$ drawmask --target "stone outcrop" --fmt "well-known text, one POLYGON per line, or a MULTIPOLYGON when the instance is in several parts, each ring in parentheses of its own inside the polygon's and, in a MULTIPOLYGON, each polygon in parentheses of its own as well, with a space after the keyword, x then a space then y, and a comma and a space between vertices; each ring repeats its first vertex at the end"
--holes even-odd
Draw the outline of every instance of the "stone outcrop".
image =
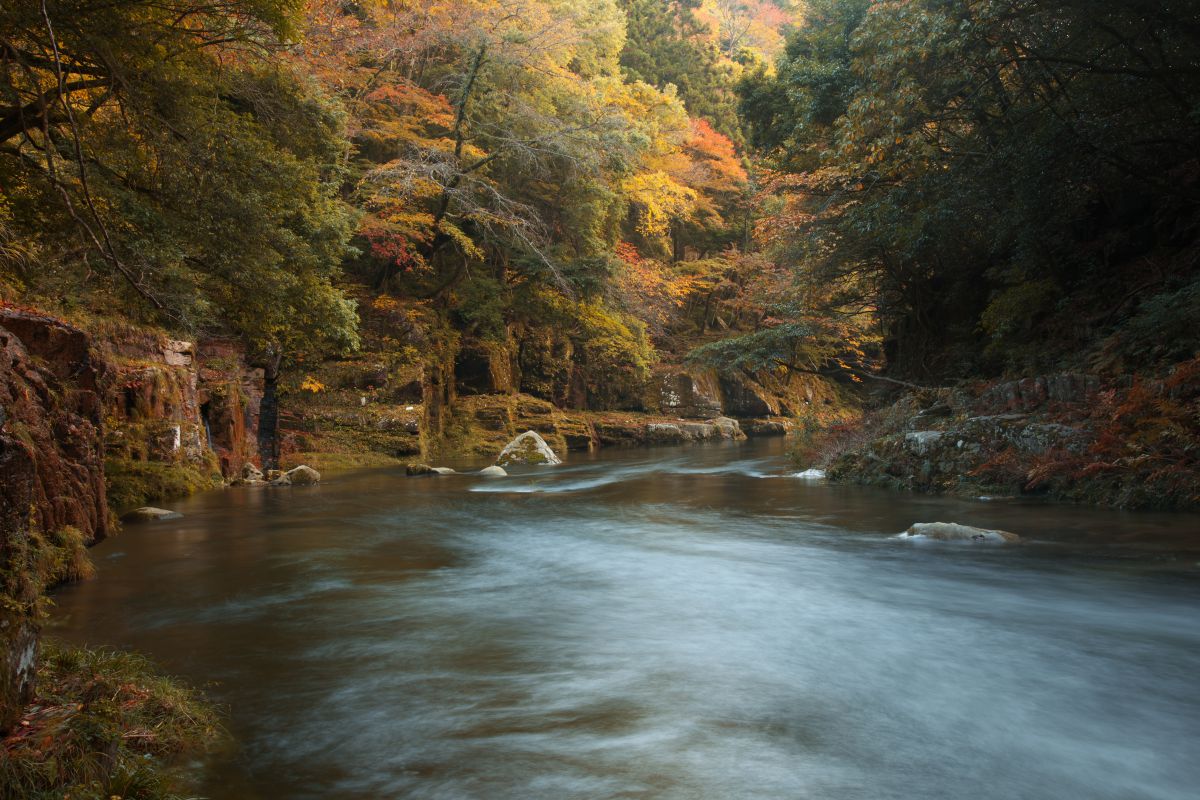
POLYGON ((1200 477, 1190 454, 1200 437, 1200 361, 1183 362, 1158 380, 1144 380, 1131 376, 1115 376, 1103 381, 1097 376, 1072 373, 1033 377, 986 386, 973 393, 964 389, 945 389, 906 395, 891 407, 868 416, 859 430, 840 434, 819 464, 826 465, 830 479, 927 492, 948 492, 972 497, 1039 494, 1060 499, 1111 506, 1177 508, 1195 506, 1200 500, 1200 477))
POLYGON ((34 312, 0 307, 0 733, 12 724, 32 691, 41 596, 46 586, 77 576, 86 569, 82 547, 105 537, 109 531, 109 514, 105 496, 101 436, 101 397, 108 379, 106 364, 96 355, 86 334, 72 326, 34 312))
POLYGON ((707 372, 696 375, 685 373, 673 373, 663 376, 660 389, 659 410, 663 415, 694 419, 710 419, 722 414, 723 407, 720 389, 715 374, 707 372))
POLYGON ((791 421, 787 419, 767 419, 748 419, 739 421, 740 427, 748 437, 763 437, 786 436, 793 427, 791 421))
POLYGON ((461 346, 455 358, 454 367, 456 390, 461 395, 482 394, 513 393, 517 391, 519 370, 517 353, 511 343, 502 343, 474 340, 461 346))
POLYGON ((1025 414, 1007 414, 966 417, 957 414, 935 418, 918 415, 909 420, 909 425, 928 425, 936 421, 937 428, 882 433, 864 445, 839 456, 829 467, 830 478, 913 490, 970 494, 1020 491, 1020 486, 998 486, 979 479, 984 464, 1001 459, 1029 463, 1051 450, 1081 451, 1091 439, 1091 433, 1084 428, 1036 420, 1025 414))
POLYGON ((154 330, 114 325, 95 340, 111 368, 112 377, 103 400, 106 423, 105 446, 111 501, 118 510, 219 485, 222 479, 239 479, 245 466, 258 463, 258 421, 264 390, 264 370, 248 365, 241 348, 230 340, 209 340, 198 344, 172 339, 154 330))
POLYGON ((786 375, 767 374, 756 376, 720 374, 712 370, 692 371, 668 370, 659 374, 655 390, 646 405, 661 415, 692 419, 711 419, 718 416, 738 418, 748 435, 787 435, 791 417, 812 406, 829 406, 839 401, 832 384, 814 376, 794 374, 786 375), (745 423, 754 419, 758 424, 751 426, 745 423))
POLYGON ((1080 404, 1090 402, 1102 390, 1099 376, 1074 373, 1061 373, 1052 375, 1032 377, 996 384, 982 393, 975 405, 977 412, 981 414, 999 414, 1011 412, 1031 412, 1050 404, 1080 404))
POLYGON ((701 422, 684 421, 676 422, 652 422, 645 425, 644 440, 650 444, 679 444, 691 442, 715 440, 737 440, 746 438, 737 421, 726 417, 719 417, 712 420, 701 422))

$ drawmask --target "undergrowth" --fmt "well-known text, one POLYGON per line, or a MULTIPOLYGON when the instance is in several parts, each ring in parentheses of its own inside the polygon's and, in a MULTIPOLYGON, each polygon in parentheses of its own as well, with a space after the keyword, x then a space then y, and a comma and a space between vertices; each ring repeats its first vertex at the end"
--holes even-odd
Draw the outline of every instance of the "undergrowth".
POLYGON ((188 776, 180 766, 182 758, 207 752, 227 741, 215 710, 195 690, 161 674, 145 657, 123 651, 69 647, 53 642, 41 643, 36 698, 17 725, 1 743, 4 758, 0 758, 0 799, 10 800, 179 800, 188 776))
POLYGON ((1134 508, 1160 507, 1168 508, 1200 505, 1200 356, 1178 364, 1164 380, 1135 379, 1129 389, 1104 391, 1090 408, 1085 424, 1095 433, 1090 446, 1080 453, 1056 448, 1038 459, 1025 474, 1026 490, 1049 489, 1051 493, 1068 499, 1134 508))

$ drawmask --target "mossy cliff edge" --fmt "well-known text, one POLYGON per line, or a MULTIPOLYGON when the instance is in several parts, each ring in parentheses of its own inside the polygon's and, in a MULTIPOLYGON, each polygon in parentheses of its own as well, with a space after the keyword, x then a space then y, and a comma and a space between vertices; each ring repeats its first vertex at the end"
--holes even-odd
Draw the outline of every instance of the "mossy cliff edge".
POLYGON ((89 577, 92 568, 85 548, 111 534, 113 528, 104 481, 104 402, 121 376, 83 330, 34 311, 0 307, 0 750, 0 798, 172 797, 171 757, 216 741, 218 729, 213 714, 195 694, 156 674, 145 660, 132 654, 68 649, 38 642, 48 589, 57 584, 89 577))

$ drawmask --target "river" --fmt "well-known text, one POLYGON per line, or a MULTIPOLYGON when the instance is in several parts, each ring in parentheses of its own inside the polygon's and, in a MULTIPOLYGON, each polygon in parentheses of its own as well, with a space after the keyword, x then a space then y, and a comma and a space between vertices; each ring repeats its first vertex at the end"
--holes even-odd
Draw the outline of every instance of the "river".
POLYGON ((777 441, 580 454, 561 467, 527 468, 505 479, 409 478, 394 469, 332 475, 318 487, 225 490, 175 503, 183 519, 133 527, 94 549, 98 578, 57 592, 51 632, 69 641, 137 648, 200 686, 228 709, 237 750, 206 767, 206 797, 243 800, 306 798, 796 800, 1191 800, 1200 783, 1200 516, 1133 514, 1006 500, 988 502, 915 496, 795 479, 777 441), (1026 537, 1021 545, 923 544, 889 538, 914 522, 938 520, 1004 528, 1026 537))

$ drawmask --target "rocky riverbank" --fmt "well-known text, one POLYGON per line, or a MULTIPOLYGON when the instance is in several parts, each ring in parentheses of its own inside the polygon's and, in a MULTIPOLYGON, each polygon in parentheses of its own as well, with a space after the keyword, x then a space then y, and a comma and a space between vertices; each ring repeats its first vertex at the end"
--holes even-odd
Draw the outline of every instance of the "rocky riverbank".
POLYGON ((824 467, 831 480, 917 491, 977 496, 1043 496, 1055 499, 1126 508, 1185 508, 1200 505, 1200 358, 1177 364, 1168 374, 1151 379, 1134 376, 1103 377, 1085 374, 1057 374, 979 386, 972 389, 947 389, 914 393, 852 425, 833 426, 800 449, 803 463, 824 467))

